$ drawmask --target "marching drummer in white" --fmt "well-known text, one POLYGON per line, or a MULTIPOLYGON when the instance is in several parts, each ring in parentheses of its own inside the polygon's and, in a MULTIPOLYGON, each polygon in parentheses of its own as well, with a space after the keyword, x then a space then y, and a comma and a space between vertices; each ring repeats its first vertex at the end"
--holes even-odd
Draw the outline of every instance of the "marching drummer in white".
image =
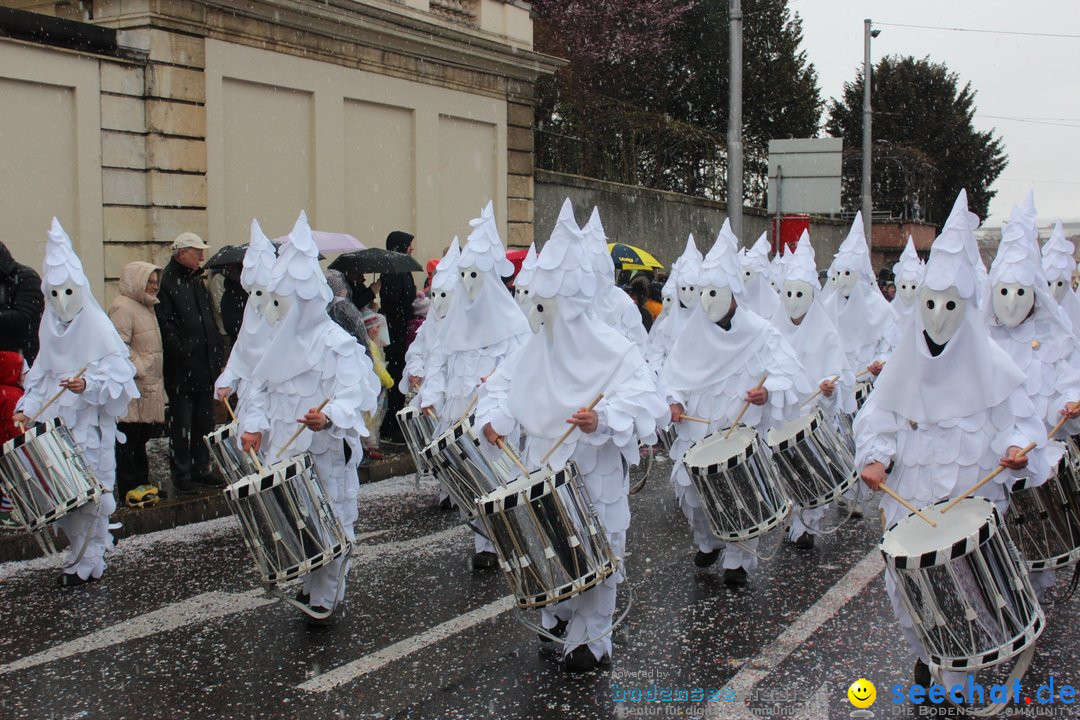
POLYGON ((899 325, 913 316, 916 308, 916 294, 925 274, 925 264, 918 255, 914 245, 913 238, 909 235, 904 249, 898 261, 893 267, 894 279, 896 287, 896 294, 890 305, 896 314, 899 325))
MULTIPOLYGON (((628 466, 639 462, 638 441, 655 442, 655 427, 666 420, 667 408, 654 375, 635 346, 595 316, 591 310, 598 284, 587 263, 587 252, 569 200, 565 201, 551 236, 538 257, 538 267, 529 285, 532 304, 528 319, 533 333, 524 346, 505 360, 481 388, 476 417, 488 441, 494 445, 506 436, 515 448, 514 436, 522 429, 526 435, 521 460, 535 468, 569 426, 578 428, 554 453, 547 465, 558 469, 573 459, 582 474, 586 488, 616 557, 622 558, 630 519, 628 466), (593 411, 583 408, 601 392, 605 395, 593 411)), ((555 635, 565 634, 564 668, 569 671, 587 671, 607 663, 612 651, 611 634, 618 583, 624 578, 621 570, 587 591, 542 611, 542 625, 555 635)))
MULTIPOLYGON (((1057 424, 1063 413, 1075 418, 1080 415, 1080 375, 1076 363, 1077 340, 1051 293, 1040 261, 1033 194, 1029 192, 1022 207, 1014 206, 1009 222, 1005 225, 998 251, 989 272, 991 300, 986 306, 991 337, 1008 353, 1024 375, 1024 389, 1048 429, 1057 424)), ((1031 573, 1033 584, 1040 595, 1055 582, 1054 570, 1031 573)), ((1063 452, 1062 446, 1055 441, 1047 452, 1047 460, 1052 466, 1063 452)), ((1080 421, 1066 423, 1062 435, 1080 433, 1080 421)), ((1033 488, 1040 483, 1034 482, 1026 485, 1033 488)))
MULTIPOLYGON (((500 279, 513 273, 497 230, 491 201, 478 219, 471 221, 472 230, 458 260, 459 289, 454 293, 425 368, 425 379, 419 394, 421 408, 434 410, 437 417, 435 434, 444 432, 467 413, 484 378, 491 374, 502 360, 523 344, 530 334, 527 320, 500 279)), ((498 564, 494 548, 486 538, 477 532, 472 567, 479 570, 493 568, 498 564)))
POLYGON ((106 491, 97 502, 88 503, 56 521, 70 542, 68 559, 58 580, 61 586, 74 586, 99 579, 106 568, 104 553, 113 546, 107 522, 116 505, 114 497, 116 418, 126 416, 129 402, 140 395, 134 381, 136 369, 129 359, 129 351, 93 295, 79 258, 74 253, 70 239, 55 217, 48 235, 42 281, 46 304, 39 328, 40 352, 24 380, 25 393, 17 404, 14 422, 28 427, 31 416, 43 421, 59 417, 69 429, 91 469, 106 491), (61 387, 66 391, 46 410, 45 406, 61 387))
POLYGON ((745 403, 751 403, 741 422, 762 434, 798 416, 801 401, 812 391, 792 347, 769 321, 740 306, 736 299, 743 291, 736 239, 726 220, 714 245, 705 259, 700 270, 701 300, 668 355, 659 376, 667 391, 672 421, 676 424, 678 437, 671 449, 676 496, 691 526, 698 551, 693 562, 701 569, 713 565, 724 547, 724 582, 738 586, 746 585, 748 573, 757 567, 757 538, 744 543, 746 549, 722 541, 710 529, 701 501, 682 460, 691 445, 709 434, 732 425, 745 403), (684 415, 710 420, 708 426, 681 420, 684 415), (757 388, 761 376, 768 374, 763 387, 757 388))
MULTIPOLYGON (((898 345, 855 422, 856 465, 864 482, 875 491, 885 483, 916 507, 961 494, 999 465, 1014 472, 1000 474, 978 494, 995 502, 1003 515, 1010 485, 1020 475, 1044 480, 1051 470, 1045 452, 1046 430, 1025 390, 1021 371, 989 335, 980 305, 985 288, 978 270, 978 249, 974 235, 979 219, 967 210, 966 193, 962 191, 931 251, 914 321, 906 325, 898 345), (1035 440, 1039 448, 1026 456, 1020 455, 1020 448, 1035 440)), ((928 658, 917 637, 911 617, 902 604, 891 574, 886 572, 886 588, 904 636, 917 656, 916 682, 929 686, 928 658)), ((907 516, 907 510, 889 496, 880 502, 888 527, 907 516)), ((947 687, 963 677, 946 677, 947 687)))
MULTIPOLYGON (((265 353, 253 369, 250 396, 240 410, 238 419, 243 449, 262 450, 269 464, 281 460, 282 448, 301 422, 310 432, 302 432, 289 448, 290 456, 310 452, 321 484, 348 539, 353 541, 359 486, 356 468, 363 454, 360 439, 368 434, 361 413, 374 410, 380 387, 369 357, 353 337, 330 319, 326 310, 332 295, 318 261, 318 254, 305 213, 301 213, 275 264, 269 286, 270 300, 264 312, 270 325, 278 328, 265 353), (321 411, 317 408, 324 399, 330 400, 321 411)), ((348 558, 340 557, 305 576, 299 600, 320 614, 333 610, 344 597, 348 558)))
POLYGON ((514 293, 515 299, 524 314, 531 309, 532 302, 530 296, 529 285, 536 269, 538 257, 534 242, 529 247, 527 253, 517 274, 514 281, 514 293))
MULTIPOLYGON (((405 355, 405 368, 398 388, 404 395, 420 388, 427 373, 426 365, 442 323, 447 314, 453 294, 459 283, 458 266, 460 255, 459 237, 455 236, 443 258, 438 263, 430 286, 431 308, 405 355)), ((412 400, 414 405, 419 404, 419 395, 412 400)))
MULTIPOLYGON (((789 255, 784 264, 785 275, 780 294, 781 306, 772 317, 773 323, 794 349, 808 380, 817 385, 819 391, 812 402, 804 407, 803 412, 810 411, 814 405, 820 407, 826 420, 838 428, 844 421, 839 418, 840 413, 852 414, 855 410, 854 374, 847 360, 839 334, 819 299, 820 286, 813 248, 808 234, 804 229, 794 253, 789 255)), ((824 507, 804 510, 795 507, 788 536, 801 549, 812 549, 815 536, 820 535, 820 521, 826 512, 824 507)))
POLYGON ((657 372, 661 368, 668 353, 700 301, 700 289, 698 285, 698 276, 703 258, 691 234, 688 238, 685 250, 672 266, 669 280, 664 286, 673 285, 674 293, 673 300, 665 315, 655 323, 650 333, 646 351, 646 359, 657 372))
POLYGON ((769 254, 770 245, 766 233, 762 233, 750 249, 744 248, 740 250, 741 267, 743 274, 744 291, 742 297, 742 305, 768 320, 780 309, 781 299, 770 281, 773 268, 770 263, 769 254))
POLYGON ((1072 289, 1072 276, 1076 266, 1073 243, 1066 238, 1061 221, 1056 222, 1050 238, 1042 247, 1042 264, 1051 293, 1062 309, 1071 324, 1074 333, 1080 338, 1080 298, 1072 289))
POLYGON ((640 311, 627 293, 615 284, 615 266, 607 246, 608 239, 602 225, 598 209, 594 207, 587 223, 582 229, 598 283, 595 310, 599 318, 636 345, 643 353, 648 343, 648 334, 642 323, 640 311))
POLYGON ((273 245, 263 232, 257 221, 252 219, 249 244, 244 256, 240 282, 248 294, 242 324, 236 341, 233 346, 224 370, 215 383, 216 394, 219 399, 224 400, 234 393, 238 394, 239 403, 243 403, 255 366, 264 355, 274 332, 262 313, 269 299, 269 287, 272 271, 276 258, 276 252, 273 245))

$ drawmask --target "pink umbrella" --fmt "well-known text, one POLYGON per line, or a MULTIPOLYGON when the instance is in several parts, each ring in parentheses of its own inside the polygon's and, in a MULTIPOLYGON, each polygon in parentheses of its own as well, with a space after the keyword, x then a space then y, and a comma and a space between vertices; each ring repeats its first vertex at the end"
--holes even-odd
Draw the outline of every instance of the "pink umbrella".
MULTIPOLYGON (((348 234, 313 230, 312 237, 315 244, 322 254, 336 254, 366 249, 364 245, 354 237, 348 234)), ((287 234, 272 241, 278 243, 288 242, 289 238, 287 234)))

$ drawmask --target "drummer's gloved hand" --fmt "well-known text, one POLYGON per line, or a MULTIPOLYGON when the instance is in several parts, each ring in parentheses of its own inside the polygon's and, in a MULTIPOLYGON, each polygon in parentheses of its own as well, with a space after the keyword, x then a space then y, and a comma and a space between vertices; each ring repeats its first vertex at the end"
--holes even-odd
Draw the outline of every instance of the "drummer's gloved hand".
POLYGON ((314 408, 310 408, 308 412, 301 418, 297 420, 313 431, 321 431, 325 429, 329 423, 329 419, 326 414, 314 408))
POLYGON ((28 427, 30 424, 30 418, 22 412, 16 412, 12 419, 14 423, 23 427, 28 427))
POLYGON ((1006 454, 1000 461, 1000 465, 1008 469, 1015 470, 1020 470, 1026 467, 1028 463, 1028 459, 1026 455, 1021 455, 1021 448, 1014 446, 1010 446, 1007 450, 1006 454))
POLYGON ((490 422, 485 424, 482 430, 485 439, 492 445, 498 446, 503 439, 503 436, 499 435, 493 428, 490 422))
POLYGON ((1080 417, 1080 402, 1072 402, 1066 404, 1065 408, 1060 412, 1064 416, 1073 419, 1080 417))
POLYGON ((224 402, 231 396, 231 392, 230 388, 226 387, 221 387, 216 389, 216 396, 218 400, 224 402))
POLYGON ((415 376, 409 376, 409 387, 415 389, 420 387, 422 382, 422 378, 415 376))
POLYGON ((831 397, 835 390, 835 384, 832 380, 826 379, 821 382, 819 386, 822 394, 826 397, 831 397))
POLYGON ((680 423, 685 412, 685 410, 682 404, 678 403, 673 403, 670 405, 671 419, 672 423, 680 423))
POLYGON ((571 418, 567 420, 567 423, 577 426, 581 431, 587 434, 593 433, 597 430, 599 422, 598 414, 594 411, 591 411, 582 406, 571 418))
POLYGON ((262 433, 255 432, 257 433, 243 433, 241 437, 241 442, 242 448, 245 452, 249 450, 259 451, 261 445, 262 433))
POLYGON ((872 462, 863 468, 860 475, 864 483, 873 491, 879 491, 881 487, 885 482, 887 478, 887 473, 884 464, 880 462, 872 462))
POLYGON ((880 361, 873 361, 867 368, 872 375, 876 377, 879 375, 883 368, 884 363, 880 361))
POLYGON ((745 401, 752 404, 760 406, 765 404, 768 400, 769 395, 768 390, 763 387, 749 390, 746 396, 745 401))

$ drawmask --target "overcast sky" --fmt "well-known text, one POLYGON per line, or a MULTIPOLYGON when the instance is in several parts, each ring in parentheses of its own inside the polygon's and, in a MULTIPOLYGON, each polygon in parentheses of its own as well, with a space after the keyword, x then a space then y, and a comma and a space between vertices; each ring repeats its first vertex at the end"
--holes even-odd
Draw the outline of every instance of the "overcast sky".
POLYGON ((870 17, 882 34, 872 41, 872 63, 886 55, 903 54, 942 62, 977 92, 975 126, 980 130, 995 129, 1003 139, 1009 162, 993 188, 998 191, 990 206, 991 216, 983 224, 997 225, 1006 219, 1012 204, 1019 201, 1028 188, 1033 186, 1041 226, 1057 218, 1080 220, 1080 3, 1073 0, 860 0, 791 0, 790 7, 803 18, 804 48, 817 69, 822 95, 826 100, 840 95, 844 82, 853 80, 863 60, 863 20, 870 17), (1073 35, 1069 37, 1043 37, 952 31, 891 26, 886 23, 1073 35), (1003 117, 1033 119, 1038 123, 999 119, 1003 117))

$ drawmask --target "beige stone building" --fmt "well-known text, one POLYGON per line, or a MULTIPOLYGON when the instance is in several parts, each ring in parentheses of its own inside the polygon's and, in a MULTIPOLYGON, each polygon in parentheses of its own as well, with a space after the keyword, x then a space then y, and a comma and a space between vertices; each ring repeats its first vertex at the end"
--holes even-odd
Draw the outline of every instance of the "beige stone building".
POLYGON ((50 2, 17 0, 0 2, 0 236, 21 261, 40 268, 46 229, 53 214, 62 219, 99 291, 131 260, 165 261, 168 242, 182 230, 195 230, 215 246, 247 242, 250 219, 257 218, 271 237, 287 233, 300 209, 306 209, 315 229, 349 232, 370 246, 382 246, 386 233, 398 228, 416 234, 420 260, 439 255, 454 234, 467 235, 469 221, 491 197, 504 235, 513 245, 531 242, 534 198, 532 141, 533 89, 537 77, 555 70, 558 60, 533 52, 529 3, 516 0, 93 0, 50 2))

